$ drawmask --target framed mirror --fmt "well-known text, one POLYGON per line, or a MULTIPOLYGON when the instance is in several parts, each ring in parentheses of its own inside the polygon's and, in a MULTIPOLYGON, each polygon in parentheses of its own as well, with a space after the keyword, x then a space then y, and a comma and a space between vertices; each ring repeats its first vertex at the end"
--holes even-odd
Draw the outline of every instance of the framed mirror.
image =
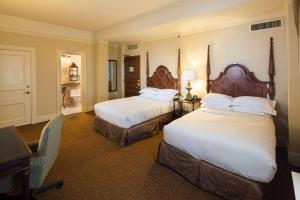
POLYGON ((109 69, 108 72, 109 70, 108 78, 109 92, 112 92, 117 91, 117 60, 108 60, 108 65, 109 69))

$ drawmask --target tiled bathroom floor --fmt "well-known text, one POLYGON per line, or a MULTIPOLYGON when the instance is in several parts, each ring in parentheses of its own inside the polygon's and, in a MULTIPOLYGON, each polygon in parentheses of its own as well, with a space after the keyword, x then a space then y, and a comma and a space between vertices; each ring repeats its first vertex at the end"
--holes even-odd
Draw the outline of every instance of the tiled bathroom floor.
POLYGON ((80 113, 81 111, 81 106, 76 106, 78 107, 67 107, 62 109, 62 112, 64 116, 70 115, 73 114, 80 113))

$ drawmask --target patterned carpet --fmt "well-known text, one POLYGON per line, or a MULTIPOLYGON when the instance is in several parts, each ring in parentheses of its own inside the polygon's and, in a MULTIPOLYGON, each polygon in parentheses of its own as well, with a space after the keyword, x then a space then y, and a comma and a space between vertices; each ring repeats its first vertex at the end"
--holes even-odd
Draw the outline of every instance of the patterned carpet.
MULTIPOLYGON (((219 198, 194 186, 171 170, 158 164, 156 160, 158 144, 162 138, 162 133, 156 136, 122 148, 115 143, 108 140, 94 130, 93 125, 94 113, 83 113, 65 117, 62 136, 62 142, 60 152, 56 162, 45 181, 45 185, 59 179, 64 179, 65 183, 62 189, 54 189, 39 196, 41 200, 77 200, 116 199, 120 200, 125 199, 183 199, 198 199, 207 200, 219 198)), ((294 199, 291 178, 284 151, 279 151, 278 156, 279 170, 276 176, 274 199, 294 199)), ((45 123, 20 127, 18 128, 26 141, 32 141, 38 139, 41 131, 45 123)))

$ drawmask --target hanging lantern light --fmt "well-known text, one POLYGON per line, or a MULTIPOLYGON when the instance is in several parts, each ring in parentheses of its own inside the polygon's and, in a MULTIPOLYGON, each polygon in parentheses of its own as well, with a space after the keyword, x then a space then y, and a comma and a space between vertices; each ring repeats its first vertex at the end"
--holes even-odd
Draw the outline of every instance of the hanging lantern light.
POLYGON ((69 68, 69 80, 72 81, 79 81, 79 72, 78 68, 79 69, 77 65, 73 62, 71 66, 69 68))

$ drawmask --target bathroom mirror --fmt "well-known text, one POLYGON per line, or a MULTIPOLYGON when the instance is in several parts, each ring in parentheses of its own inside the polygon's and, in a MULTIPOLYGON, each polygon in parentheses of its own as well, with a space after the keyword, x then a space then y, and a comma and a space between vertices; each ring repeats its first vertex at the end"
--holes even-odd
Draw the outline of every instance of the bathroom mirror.
POLYGON ((117 91, 117 60, 110 60, 108 61, 109 67, 108 65, 109 69, 109 75, 108 79, 109 83, 108 82, 109 88, 109 92, 112 92, 117 91))

